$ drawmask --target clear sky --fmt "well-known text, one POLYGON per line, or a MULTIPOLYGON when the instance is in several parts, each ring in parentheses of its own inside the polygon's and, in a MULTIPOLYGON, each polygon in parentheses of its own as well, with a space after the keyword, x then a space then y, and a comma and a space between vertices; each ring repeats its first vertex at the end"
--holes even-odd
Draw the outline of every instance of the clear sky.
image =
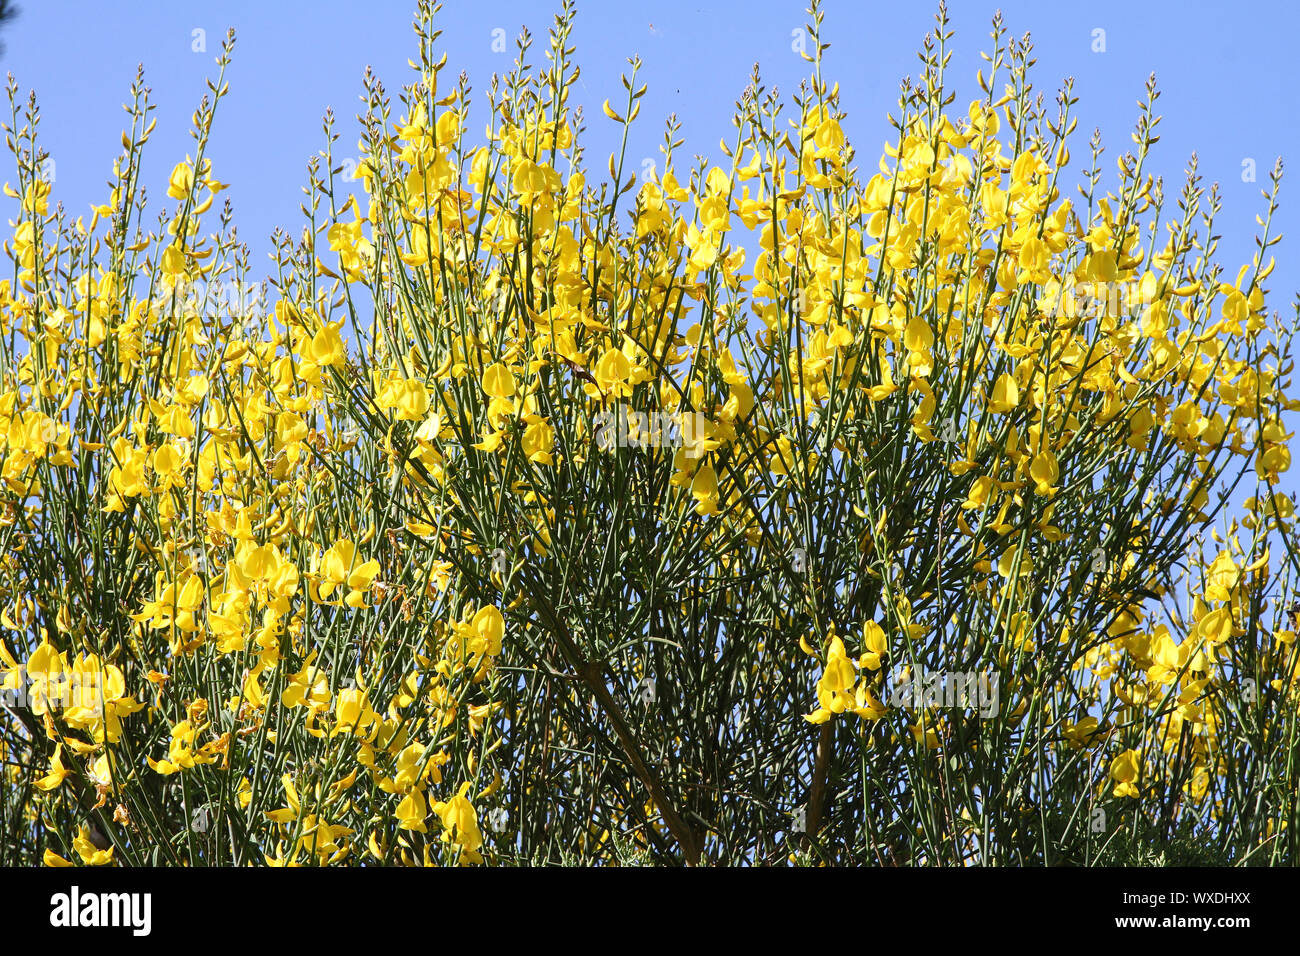
MULTIPOLYGON (((42 139, 55 161, 54 199, 79 212, 101 201, 126 118, 121 108, 139 62, 153 91, 158 127, 144 154, 150 194, 161 199, 170 168, 194 149, 188 128, 227 27, 238 31, 234 62, 210 151, 217 179, 227 183, 241 237, 264 263, 274 226, 299 234, 306 162, 323 144, 321 114, 332 105, 340 121, 336 157, 356 154, 362 71, 371 64, 392 91, 413 76, 406 59, 416 56, 411 0, 256 0, 178 3, 161 0, 18 0, 20 15, 1 32, 0 70, 13 73, 22 92, 35 88, 42 113, 42 139), (195 30, 206 31, 206 52, 195 52, 195 30)), ((1039 63, 1031 76, 1050 101, 1063 77, 1074 76, 1080 122, 1073 141, 1075 166, 1085 158, 1088 135, 1100 126, 1106 146, 1106 183, 1113 184, 1114 160, 1127 149, 1146 77, 1154 70, 1160 85, 1161 137, 1147 170, 1165 178, 1167 195, 1179 189, 1190 153, 1197 151, 1204 180, 1221 183, 1220 254, 1230 281, 1254 251, 1255 215, 1265 208, 1260 194, 1275 158, 1300 162, 1300 58, 1295 49, 1300 6, 1286 0, 1223 2, 1107 0, 1086 3, 956 0, 951 5, 957 109, 979 94, 973 81, 981 50, 989 49, 989 20, 999 5, 1013 34, 1031 33, 1039 63), (1257 182, 1243 182, 1243 161, 1255 160, 1257 182), (1105 52, 1096 51, 1098 30, 1104 31, 1105 52)), ((682 123, 685 152, 720 158, 719 137, 731 135, 730 115, 756 61, 767 85, 792 92, 809 67, 792 49, 792 33, 807 21, 800 0, 740 2, 580 0, 574 38, 583 75, 576 96, 586 106, 588 165, 594 180, 615 144, 613 124, 600 116, 601 101, 619 102, 627 57, 639 53, 648 90, 629 150, 631 169, 658 155, 663 119, 675 111, 682 123)), ((840 82, 848 134, 868 169, 890 132, 885 115, 895 108, 899 80, 918 71, 917 49, 932 26, 936 3, 825 0, 824 39, 830 42, 823 75, 840 82)), ((466 70, 481 108, 491 73, 509 70, 520 26, 533 30, 538 64, 558 2, 447 0, 438 19, 450 77, 466 70), (510 37, 507 53, 493 53, 494 29, 510 37)), ((1272 250, 1280 264, 1270 280, 1271 307, 1289 316, 1300 284, 1300 169, 1293 166, 1284 185, 1279 227, 1288 237, 1272 250)), ((481 135, 486 109, 471 115, 470 131, 481 135)), ((9 160, 0 179, 14 180, 9 160)))

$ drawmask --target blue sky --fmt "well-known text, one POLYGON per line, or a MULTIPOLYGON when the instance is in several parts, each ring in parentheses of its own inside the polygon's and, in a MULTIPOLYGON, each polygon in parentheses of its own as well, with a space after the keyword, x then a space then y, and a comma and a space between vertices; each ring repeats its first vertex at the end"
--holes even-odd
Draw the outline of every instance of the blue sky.
MULTIPOLYGON (((157 106, 158 127, 146 154, 146 179, 159 197, 168 171, 194 147, 187 131, 226 27, 235 26, 239 41, 212 148, 217 177, 228 184, 242 238, 263 258, 275 225, 297 228, 306 161, 322 146, 321 115, 331 105, 340 118, 342 155, 355 151, 362 71, 371 64, 391 90, 413 76, 405 61, 415 54, 411 0, 373 0, 363 5, 322 0, 244 0, 177 4, 145 0, 20 0, 20 17, 4 31, 0 69, 13 73, 23 94, 35 88, 42 108, 44 142, 55 160, 56 196, 75 210, 101 201, 126 114, 122 110, 137 63, 143 63, 157 106), (207 52, 193 52, 195 29, 206 30, 207 52)), ((1229 267, 1249 258, 1262 187, 1275 157, 1300 157, 1300 129, 1293 97, 1300 78, 1293 38, 1300 14, 1285 0, 1220 3, 1169 2, 1064 4, 1002 0, 1005 22, 1016 35, 1031 32, 1039 60, 1034 76, 1050 100, 1063 76, 1074 76, 1080 121, 1073 152, 1078 165, 1092 127, 1100 127, 1108 149, 1107 173, 1127 146, 1146 76, 1154 70, 1161 84, 1161 137, 1150 169, 1179 185, 1190 152, 1198 151, 1204 176, 1223 185, 1222 252, 1229 267), (1242 161, 1256 160, 1257 183, 1242 183, 1242 161), (1095 29, 1105 30, 1106 52, 1093 52, 1095 29)), ((657 156, 664 117, 675 111, 682 122, 687 152, 719 157, 718 138, 729 134, 732 109, 756 60, 768 84, 792 92, 808 67, 791 49, 791 33, 806 21, 801 2, 706 3, 695 0, 642 4, 580 2, 575 38, 582 76, 577 98, 587 106, 589 161, 596 172, 615 145, 612 126, 597 111, 605 96, 618 103, 627 56, 640 54, 648 90, 629 158, 657 156)), ((868 166, 890 132, 884 117, 894 106, 900 79, 917 73, 916 49, 933 23, 934 5, 827 0, 824 35, 831 43, 825 75, 841 82, 848 132, 868 166)), ((559 4, 510 0, 448 0, 439 17, 451 77, 465 69, 481 104, 492 72, 509 69, 516 33, 527 24, 541 45, 559 4), (492 53, 492 30, 501 28, 510 38, 508 54, 492 53)), ((958 105, 976 96, 974 76, 997 3, 957 0, 952 9, 958 105)), ((1300 282, 1280 266, 1272 281, 1277 308, 1300 282)), ((1294 234, 1300 206, 1283 198, 1282 230, 1294 234)), ((486 113, 479 111, 470 129, 479 131, 486 113)))
MULTIPOLYGON (((126 116, 121 109, 139 62, 153 91, 158 127, 144 155, 150 194, 161 199, 170 168, 194 149, 187 130, 227 27, 235 27, 239 41, 210 151, 216 177, 227 183, 241 237, 268 266, 269 234, 278 225, 298 234, 306 162, 324 143, 320 120, 327 106, 339 116, 337 158, 356 154, 362 73, 371 64, 392 92, 413 76, 406 59, 417 54, 412 30, 413 0, 373 0, 363 5, 325 0, 241 0, 180 4, 146 0, 19 0, 20 16, 4 30, 0 69, 14 73, 22 95, 35 88, 42 111, 42 138, 55 163, 54 198, 79 212, 102 200, 126 116), (195 53, 195 30, 206 31, 206 51, 195 53)), ((1160 140, 1147 168, 1175 192, 1194 149, 1205 181, 1221 183, 1220 256, 1230 280, 1253 253, 1254 217, 1265 209, 1260 193, 1275 158, 1300 160, 1300 131, 1294 99, 1300 78, 1293 42, 1300 15, 1286 0, 1219 3, 1175 1, 1071 4, 1002 0, 1000 7, 1012 34, 1032 33, 1038 62, 1032 77, 1050 102, 1064 76, 1074 76, 1080 122, 1073 141, 1075 166, 1082 165, 1091 129, 1100 126, 1107 149, 1104 169, 1113 185, 1114 160, 1127 149, 1146 78, 1154 70, 1162 90, 1160 140), (1256 182, 1243 182, 1243 160, 1255 160, 1256 182), (1105 52, 1095 52, 1096 30, 1105 30, 1105 52)), ((616 144, 614 125, 599 114, 603 98, 619 103, 628 56, 640 54, 648 90, 629 150, 631 169, 658 155, 665 118, 674 111, 682 122, 683 153, 721 157, 717 140, 731 134, 730 115, 756 60, 767 85, 793 92, 809 67, 792 49, 792 33, 807 21, 801 2, 710 3, 692 0, 645 4, 580 1, 574 39, 583 76, 575 97, 586 106, 588 162, 594 178, 616 144)), ((831 42, 823 75, 840 83, 847 131, 865 168, 873 165, 887 136, 901 78, 918 73, 916 51, 933 22, 935 4, 827 0, 823 39, 831 42)), ((535 34, 534 65, 542 61, 547 30, 560 4, 511 0, 447 0, 438 19, 451 76, 467 71, 479 106, 469 129, 479 134, 486 117, 483 100, 492 72, 509 70, 521 25, 535 34), (510 38, 506 54, 491 50, 497 28, 510 38)), ((978 93, 973 80, 998 2, 955 0, 951 8, 958 111, 978 93)), ((1285 186, 1278 228, 1289 237, 1272 250, 1280 264, 1271 279, 1271 307, 1289 315, 1300 280, 1295 264, 1300 184, 1295 168, 1285 186)))

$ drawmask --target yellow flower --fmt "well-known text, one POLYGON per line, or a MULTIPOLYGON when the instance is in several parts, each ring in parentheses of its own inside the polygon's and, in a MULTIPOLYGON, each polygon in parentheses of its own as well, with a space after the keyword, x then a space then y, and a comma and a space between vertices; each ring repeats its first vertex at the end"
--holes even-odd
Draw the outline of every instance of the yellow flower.
POLYGON ((550 453, 554 444, 554 428, 545 420, 540 418, 533 421, 526 427, 521 439, 523 449, 529 460, 537 464, 551 465, 554 462, 550 453))
POLYGON ((344 538, 336 542, 321 558, 319 573, 323 579, 317 588, 320 598, 327 600, 340 585, 345 585, 350 589, 344 601, 349 607, 365 607, 364 592, 379 573, 380 566, 377 560, 361 561, 354 544, 350 539, 344 538))
POLYGON ((66 681, 67 664, 65 654, 57 652, 46 638, 31 655, 27 663, 27 676, 31 683, 29 694, 29 707, 34 715, 40 716, 62 706, 66 681))
POLYGON ((305 362, 318 367, 325 367, 344 364, 346 351, 336 323, 328 323, 319 330, 303 348, 303 358, 305 362))
POLYGON ((166 275, 174 277, 181 276, 186 273, 186 257, 180 246, 173 244, 164 251, 160 265, 162 272, 166 275))
POLYGON ((837 636, 832 638, 825 663, 823 673, 817 684, 817 697, 820 707, 811 715, 804 718, 814 723, 824 723, 832 715, 857 709, 860 705, 853 692, 857 679, 857 673, 848 657, 842 640, 837 636))
POLYGON ((988 476, 980 476, 973 481, 966 499, 961 505, 962 510, 983 509, 988 503, 994 480, 988 476))
POLYGON ((1112 760, 1110 771, 1111 778, 1117 782, 1113 790, 1113 795, 1119 797, 1138 797, 1139 793, 1136 784, 1141 772, 1140 755, 1134 749, 1127 749, 1112 760))
POLYGON ((1021 246, 1018 262, 1025 280, 1037 283, 1046 281, 1049 277, 1049 269, 1051 254, 1050 247, 1041 239, 1035 236, 1030 236, 1021 246))
POLYGON ((419 421, 424 419, 430 405, 430 395, 427 387, 423 382, 413 379, 407 379, 397 385, 394 395, 398 420, 419 421))
POLYGON ((71 776, 72 772, 64 767, 62 761, 62 744, 58 743, 51 759, 51 771, 34 784, 37 788, 46 791, 57 789, 67 777, 71 776))
POLYGON ((61 868, 73 867, 74 864, 47 848, 43 854, 43 864, 48 867, 61 868))
POLYGON ((493 398, 508 398, 515 394, 515 385, 513 377, 505 366, 499 363, 494 363, 484 370, 482 381, 482 386, 485 393, 493 398))
POLYGON ((174 168, 169 179, 169 183, 166 194, 173 199, 185 199, 193 187, 195 175, 193 166, 188 160, 177 164, 174 168))
POLYGON ((465 782, 461 786, 457 794, 448 801, 434 803, 433 810, 439 817, 444 828, 443 840, 460 845, 466 851, 477 851, 483 843, 476 812, 467 796, 471 786, 470 782, 465 782))
POLYGON ((495 606, 487 606, 480 609, 473 617, 471 624, 474 636, 469 649, 475 653, 496 657, 501 653, 504 630, 504 619, 500 611, 495 606))
POLYGON ((621 350, 610 348, 602 355, 596 366, 595 377, 602 392, 609 393, 613 390, 615 394, 630 394, 631 390, 627 383, 631 373, 631 366, 627 357, 621 350))
POLYGON ((394 814, 399 822, 399 829, 421 832, 428 832, 424 821, 429 813, 423 790, 416 788, 408 793, 399 804, 394 814))
POLYGON ((696 501, 696 513, 702 515, 718 514, 718 495, 717 476, 712 466, 706 464, 697 470, 691 482, 691 492, 696 501))
POLYGON ((1014 377, 1007 373, 1003 373, 998 378, 988 403, 988 411, 995 414, 1004 414, 1015 409, 1019 403, 1020 399, 1019 389, 1014 377))
POLYGON ((1211 644, 1216 645, 1225 643, 1233 634, 1233 622, 1230 608, 1224 607, 1205 614, 1198 622, 1195 629, 1196 634, 1211 644))
POLYGON ((1076 722, 1069 722, 1065 729, 1065 734, 1072 748, 1079 749, 1089 745, 1096 736, 1099 724, 1098 718, 1089 715, 1076 722))
POLYGON ((913 315, 906 325, 903 338, 908 353, 908 363, 917 375, 928 375, 932 361, 931 352, 934 342, 934 334, 928 322, 920 315, 913 315))
POLYGON ((1030 477, 1034 482, 1036 494, 1049 497, 1055 495, 1057 490, 1055 484, 1059 478, 1058 464, 1055 455, 1049 451, 1044 451, 1035 456, 1030 467, 1030 477))
POLYGON ((331 736, 336 736, 342 733, 349 733, 361 736, 379 724, 379 718, 370 705, 367 691, 355 688, 341 689, 337 697, 335 709, 336 725, 331 736))
POLYGON ((83 825, 73 841, 73 847, 85 865, 92 866, 99 866, 111 863, 113 859, 113 846, 101 850, 92 841, 88 829, 83 825))
POLYGON ((867 621, 864 626, 863 633, 863 645, 866 650, 859 659, 859 665, 870 670, 879 670, 881 666, 881 660, 889 653, 889 646, 887 636, 879 624, 873 621, 867 621))

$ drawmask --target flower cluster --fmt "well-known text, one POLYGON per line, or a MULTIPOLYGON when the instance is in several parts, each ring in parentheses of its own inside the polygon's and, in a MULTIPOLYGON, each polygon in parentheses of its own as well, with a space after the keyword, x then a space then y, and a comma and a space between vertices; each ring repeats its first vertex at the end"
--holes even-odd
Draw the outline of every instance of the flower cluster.
MULTIPOLYGON (((24 693, 0 715, 0 843, 8 860, 82 864, 461 865, 488 862, 1132 862, 1154 841, 1231 863, 1254 855, 1295 863, 1297 782, 1294 504, 1278 484, 1289 468, 1291 332, 1266 306, 1278 170, 1256 256, 1230 282, 1213 259, 1216 200, 1192 165, 1176 202, 1148 169, 1158 118, 1151 86, 1114 191, 1104 191, 1098 140, 1079 175, 1070 164, 1075 100, 1067 83, 1050 109, 1028 84, 1031 47, 996 25, 978 100, 958 105, 946 90, 947 17, 926 42, 920 83, 905 85, 882 154, 862 173, 837 86, 823 80, 822 10, 811 7, 814 73, 788 107, 753 75, 717 162, 684 157, 671 119, 656 173, 637 181, 623 147, 598 185, 584 168, 567 5, 551 33, 545 70, 532 71, 526 34, 513 73, 492 83, 485 134, 476 141, 466 80, 449 87, 429 4, 421 4, 415 80, 395 100, 368 74, 355 182, 340 178, 333 116, 311 167, 300 240, 279 232, 264 316, 195 299, 194 287, 262 288, 234 234, 207 147, 233 45, 194 120, 197 153, 174 166, 160 227, 145 221, 137 170, 154 125, 146 86, 137 79, 107 201, 74 218, 39 176, 38 110, 10 93, 18 211, 4 248, 14 268, 0 286, 0 690, 24 693), (999 699, 984 708, 894 692, 891 679, 938 673, 978 675, 999 699), (643 423, 691 423, 684 441, 647 439, 643 423)), ((634 59, 624 101, 596 119, 630 130, 643 102, 634 59)))

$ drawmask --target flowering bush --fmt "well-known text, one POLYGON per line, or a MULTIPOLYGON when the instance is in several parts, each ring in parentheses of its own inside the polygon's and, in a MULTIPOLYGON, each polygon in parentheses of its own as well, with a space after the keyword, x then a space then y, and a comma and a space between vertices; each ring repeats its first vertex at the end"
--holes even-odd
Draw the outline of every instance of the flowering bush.
MULTIPOLYGON (((1115 184, 1104 186, 1099 139, 1085 153, 1078 199, 1061 195, 1076 101, 1068 83, 1049 107, 1028 82, 1031 48, 995 23, 977 100, 964 107, 943 87, 951 37, 941 10, 919 83, 904 85, 878 171, 862 168, 842 129, 841 89, 822 77, 822 12, 811 7, 811 78, 787 104, 752 77, 718 161, 688 162, 670 119, 658 176, 639 182, 619 152, 599 186, 585 173, 567 5, 536 72, 525 33, 514 71, 491 85, 485 135, 475 138, 466 82, 448 84, 428 4, 417 18, 418 76, 395 100, 369 75, 357 168, 365 199, 346 194, 329 115, 326 148, 310 169, 301 238, 277 233, 272 276, 255 274, 206 150, 234 41, 194 118, 195 154, 174 167, 158 229, 147 223, 138 168, 155 121, 139 80, 107 201, 74 220, 42 180, 37 108, 9 90, 19 216, 5 245, 14 273, 0 282, 0 653, 3 859, 13 863, 133 865, 592 863, 1073 864, 1192 862, 1296 864, 1300 760, 1293 576, 1300 570, 1291 499, 1284 495, 1293 326, 1265 307, 1280 167, 1273 174, 1256 257, 1231 274, 1215 263, 1217 197, 1192 166, 1176 195, 1147 171, 1158 122, 1152 85, 1115 184)), ((634 59, 621 99, 595 120, 630 127, 643 93, 634 59)))

